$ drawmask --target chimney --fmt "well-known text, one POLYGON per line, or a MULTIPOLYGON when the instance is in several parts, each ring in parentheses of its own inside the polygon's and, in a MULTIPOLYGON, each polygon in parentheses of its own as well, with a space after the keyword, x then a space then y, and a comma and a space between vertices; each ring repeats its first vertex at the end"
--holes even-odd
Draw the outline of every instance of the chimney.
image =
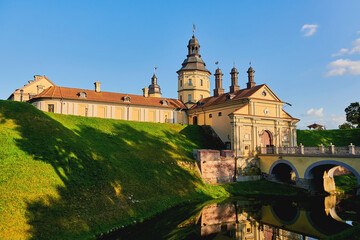
POLYGON ((97 81, 94 83, 95 87, 95 92, 99 93, 100 91, 101 82, 97 81))
POLYGON ((254 71, 252 67, 250 66, 247 72, 248 74, 248 78, 247 89, 250 89, 256 85, 254 81, 254 75, 253 75, 255 71, 254 71))
POLYGON ((214 97, 218 97, 220 95, 224 93, 224 89, 222 89, 222 76, 223 76, 222 72, 220 68, 216 69, 216 71, 214 75, 215 77, 215 82, 214 97))
POLYGON ((149 89, 146 87, 145 87, 141 90, 143 90, 143 95, 144 97, 148 97, 148 93, 149 89))
POLYGON ((231 80, 230 93, 234 93, 234 92, 239 90, 238 81, 238 75, 239 73, 235 67, 233 67, 230 73, 231 76, 231 80))

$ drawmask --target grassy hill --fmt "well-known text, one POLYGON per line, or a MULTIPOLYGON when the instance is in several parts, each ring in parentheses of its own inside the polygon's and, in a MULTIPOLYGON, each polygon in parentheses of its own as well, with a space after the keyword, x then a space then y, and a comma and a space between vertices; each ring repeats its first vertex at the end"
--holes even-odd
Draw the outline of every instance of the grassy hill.
POLYGON ((184 202, 227 196, 231 194, 296 194, 297 190, 291 191, 289 187, 265 182, 212 186, 203 183, 196 170, 192 154, 193 149, 204 148, 217 148, 217 143, 199 126, 137 122, 63 115, 43 112, 29 104, 9 101, 0 101, 0 239, 88 239, 115 227, 132 223, 153 215, 166 209, 184 202))
POLYGON ((348 146, 351 142, 355 145, 360 146, 360 129, 337 129, 333 130, 297 130, 297 141, 299 145, 301 143, 305 146, 320 146, 321 143, 326 146, 332 143, 336 146, 348 146))
POLYGON ((46 239, 52 238, 65 239, 87 238, 115 226, 115 224, 132 222, 137 219, 146 217, 189 199, 214 197, 229 195, 223 188, 215 188, 201 182, 199 175, 193 169, 192 150, 198 148, 214 148, 201 127, 172 124, 145 123, 94 118, 87 118, 47 113, 38 110, 30 104, 6 101, 0 101, 0 216, 0 239, 12 239, 28 237, 46 239))

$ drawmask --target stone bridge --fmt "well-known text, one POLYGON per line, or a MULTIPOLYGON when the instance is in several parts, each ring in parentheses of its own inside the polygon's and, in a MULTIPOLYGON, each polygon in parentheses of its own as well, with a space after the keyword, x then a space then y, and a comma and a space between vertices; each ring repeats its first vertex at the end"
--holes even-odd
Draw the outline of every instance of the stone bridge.
POLYGON ((324 190, 328 192, 335 191, 335 184, 333 178, 334 172, 348 170, 357 178, 358 184, 357 194, 360 195, 360 156, 357 149, 352 144, 348 147, 342 147, 342 151, 335 152, 335 147, 328 148, 324 151, 323 147, 313 147, 308 149, 305 147, 301 146, 294 150, 288 149, 268 149, 260 154, 258 155, 260 168, 261 172, 266 173, 266 177, 268 180, 288 183, 303 188, 307 189, 313 192, 320 192, 324 190))

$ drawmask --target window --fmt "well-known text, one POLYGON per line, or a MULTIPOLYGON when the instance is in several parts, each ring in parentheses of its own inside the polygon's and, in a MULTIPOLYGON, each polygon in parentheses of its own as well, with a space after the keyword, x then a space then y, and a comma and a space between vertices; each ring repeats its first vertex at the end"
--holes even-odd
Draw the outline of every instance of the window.
POLYGON ((183 101, 182 95, 180 95, 180 101, 183 101))
POLYGON ((88 108, 85 108, 85 117, 88 117, 88 108))
POLYGON ((131 101, 131 97, 127 95, 128 96, 123 97, 124 102, 130 103, 131 101))
POLYGON ((191 94, 188 94, 188 101, 191 102, 192 101, 192 97, 191 94))
POLYGON ((192 79, 189 79, 189 86, 192 86, 192 79))
POLYGON ((161 100, 162 105, 164 106, 168 106, 168 101, 166 100, 161 100))
POLYGON ((219 111, 218 116, 222 116, 222 112, 220 112, 219 111))
POLYGON ((200 99, 203 99, 203 95, 200 95, 200 99))
POLYGON ((87 98, 87 93, 83 91, 83 92, 78 93, 79 98, 87 98))
POLYGON ((180 80, 180 87, 182 87, 182 80, 180 80))
POLYGON ((48 104, 48 112, 54 112, 54 104, 48 104))
POLYGON ((212 114, 209 114, 209 118, 212 118, 212 114))
POLYGON ((200 86, 203 86, 203 81, 204 80, 200 79, 200 86))

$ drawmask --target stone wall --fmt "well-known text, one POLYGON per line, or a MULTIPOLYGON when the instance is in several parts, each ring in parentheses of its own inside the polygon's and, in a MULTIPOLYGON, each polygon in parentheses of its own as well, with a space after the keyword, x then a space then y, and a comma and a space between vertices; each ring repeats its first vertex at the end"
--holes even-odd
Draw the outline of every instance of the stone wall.
POLYGON ((234 182, 235 176, 236 165, 236 161, 234 156, 234 152, 231 150, 220 150, 222 151, 214 150, 209 150, 202 149, 198 150, 194 150, 194 157, 197 162, 201 176, 205 182, 210 183, 208 184, 225 183, 234 182))

